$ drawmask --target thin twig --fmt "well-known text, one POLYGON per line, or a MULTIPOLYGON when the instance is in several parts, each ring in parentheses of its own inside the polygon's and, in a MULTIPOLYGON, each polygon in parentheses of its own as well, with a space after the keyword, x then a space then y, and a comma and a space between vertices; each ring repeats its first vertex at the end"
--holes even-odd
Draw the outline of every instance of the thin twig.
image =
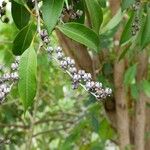
MULTIPOLYGON (((91 94, 95 97, 97 98, 97 94, 96 96, 93 92, 89 92, 86 88, 82 83, 79 83, 82 88, 86 91, 91 94)), ((55 61, 59 66, 60 64, 57 59, 56 57, 52 56, 52 59, 55 60, 55 61)), ((64 70, 65 74, 66 72, 72 79, 72 77, 71 73, 67 70, 64 70)))
POLYGON ((69 129, 69 127, 65 127, 61 128, 48 130, 41 132, 37 133, 31 137, 35 137, 43 134, 49 134, 51 132, 57 132, 63 130, 69 129))
POLYGON ((73 121, 72 121, 60 118, 48 118, 50 119, 40 120, 35 122, 34 125, 36 125, 49 122, 51 121, 54 122, 66 122, 71 124, 75 122, 73 121))
POLYGON ((17 128, 28 129, 29 127, 30 126, 22 125, 12 124, 8 124, 0 123, 0 127, 12 127, 17 128))
POLYGON ((0 41, 0 43, 1 45, 6 44, 13 44, 13 42, 11 41, 0 41))
MULTIPOLYGON (((34 133, 34 129, 35 119, 37 111, 38 105, 39 95, 40 87, 40 83, 41 81, 36 82, 38 83, 37 90, 36 99, 35 97, 36 100, 34 104, 34 107, 33 114, 34 115, 30 116, 31 120, 31 124, 29 134, 29 138, 26 145, 26 149, 30 150, 32 145, 32 137, 34 133)), ((39 46, 37 51, 38 53, 41 47, 41 43, 39 43, 39 46)), ((38 9, 37 2, 37 0, 35 0, 35 3, 37 7, 35 8, 38 9)), ((39 79, 41 79, 41 73, 39 73, 39 79)), ((38 30, 40 30, 40 27, 38 27, 38 30)))
POLYGON ((41 20, 39 11, 38 2, 39 1, 35 0, 35 7, 37 19, 37 30, 39 34, 41 32, 41 28, 40 25, 41 27, 40 20, 41 20))

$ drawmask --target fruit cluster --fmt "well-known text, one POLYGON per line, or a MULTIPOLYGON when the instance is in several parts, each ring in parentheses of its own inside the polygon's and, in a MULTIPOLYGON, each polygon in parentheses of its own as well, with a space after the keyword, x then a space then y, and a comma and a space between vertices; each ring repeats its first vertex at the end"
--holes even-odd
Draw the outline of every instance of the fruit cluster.
POLYGON ((9 19, 6 15, 6 7, 7 3, 4 1, 3 1, 1 6, 0 7, 0 18, 3 23, 8 23, 9 21, 9 19))
POLYGON ((132 35, 135 36, 140 29, 140 23, 138 13, 139 9, 140 11, 140 7, 141 5, 140 0, 136 0, 136 1, 133 5, 132 7, 135 12, 135 16, 132 24, 132 35))
POLYGON ((20 56, 16 57, 15 62, 11 64, 11 69, 8 73, 8 69, 2 65, 0 67, 1 76, 0 77, 0 103, 1 103, 5 100, 6 96, 10 93, 12 86, 16 81, 18 81, 19 78, 18 73, 18 68, 20 57, 18 57, 20 56))
POLYGON ((75 20, 79 18, 83 15, 83 11, 81 10, 74 10, 73 5, 69 5, 68 7, 64 7, 61 15, 61 20, 63 20, 65 22, 66 19, 67 21, 70 20, 75 20))
POLYGON ((76 68, 74 59, 73 59, 69 57, 65 57, 61 47, 60 46, 56 47, 48 46, 46 49, 48 54, 54 58, 58 63, 63 70, 69 74, 72 80, 72 87, 73 89, 77 89, 80 84, 83 87, 93 95, 99 100, 102 100, 107 98, 107 96, 111 96, 112 92, 113 91, 109 88, 104 88, 102 85, 102 83, 98 82, 92 80, 92 75, 89 73, 87 73, 83 70, 79 70, 76 68), (52 53, 55 53, 53 56, 52 53))
POLYGON ((47 30, 43 30, 40 32, 40 36, 42 40, 46 45, 50 43, 50 40, 49 39, 47 30))

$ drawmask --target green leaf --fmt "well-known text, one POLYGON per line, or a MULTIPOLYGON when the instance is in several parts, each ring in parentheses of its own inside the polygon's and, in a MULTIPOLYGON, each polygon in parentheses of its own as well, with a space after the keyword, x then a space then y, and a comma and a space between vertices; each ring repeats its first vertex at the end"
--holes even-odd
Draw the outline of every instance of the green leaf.
POLYGON ((118 60, 120 61, 123 57, 124 58, 127 53, 130 49, 131 43, 128 44, 130 45, 126 45, 128 46, 123 49, 122 47, 122 51, 120 55, 118 60))
POLYGON ((119 25, 119 24, 121 21, 123 16, 120 8, 118 11, 108 23, 107 23, 102 32, 104 32, 108 30, 110 30, 114 28, 119 25))
POLYGON ((25 0, 12 0, 19 4, 24 5, 25 4, 25 0))
POLYGON ((111 127, 110 126, 110 125, 106 119, 103 119, 100 123, 99 132, 100 138, 103 140, 111 139, 112 138, 114 133, 111 127))
POLYGON ((145 79, 142 83, 142 89, 147 96, 150 97, 150 82, 146 80, 145 79))
POLYGON ((47 29, 49 33, 50 34, 54 28, 59 18, 59 17, 61 14, 63 8, 64 2, 64 0, 43 0, 42 12, 44 21, 44 25, 45 24, 47 29))
POLYGON ((85 0, 87 8, 88 8, 88 13, 89 11, 90 18, 92 25, 93 30, 97 33, 99 33, 100 27, 102 23, 103 19, 103 13, 101 8, 98 2, 96 1, 98 0, 85 0))
POLYGON ((21 29, 27 25, 30 19, 30 14, 26 8, 22 5, 19 4, 14 1, 12 1, 11 10, 12 17, 17 28, 20 29, 21 29))
POLYGON ((107 3, 106 0, 98 0, 98 4, 99 3, 101 7, 105 8, 107 6, 106 3, 107 3))
POLYGON ((95 115, 93 113, 91 116, 91 123, 94 131, 96 132, 100 131, 99 130, 100 125, 98 120, 97 117, 93 116, 95 115))
POLYGON ((135 3, 135 0, 122 0, 121 6, 122 10, 123 11, 128 8, 133 4, 135 3))
POLYGON ((135 80, 136 72, 137 68, 137 64, 132 65, 134 66, 129 67, 125 73, 124 80, 124 84, 127 85, 132 84, 135 80))
POLYGON ((142 48, 145 48, 150 42, 150 7, 147 6, 147 14, 146 19, 143 30, 141 37, 141 44, 142 48))
POLYGON ((131 92, 132 97, 136 100, 139 96, 139 89, 137 84, 133 84, 130 86, 131 92))
POLYGON ((26 111, 33 103, 34 99, 34 98, 36 94, 37 83, 36 82, 37 66, 37 56, 35 50, 33 48, 29 48, 22 54, 19 66, 19 81, 18 85, 19 93, 21 100, 22 103, 26 111))
POLYGON ((125 27, 124 28, 123 32, 122 33, 120 43, 121 45, 129 41, 131 41, 129 40, 133 37, 132 34, 132 24, 134 19, 135 13, 132 13, 129 20, 128 21, 125 27))
POLYGON ((99 38, 95 32, 83 25, 78 23, 66 23, 66 24, 58 26, 57 27, 60 31, 70 38, 90 48, 98 52, 99 50, 99 38))
POLYGON ((36 31, 36 26, 32 23, 30 23, 30 24, 22 29, 17 35, 13 43, 13 47, 12 50, 15 55, 21 55, 30 45, 33 39, 34 35, 36 31))

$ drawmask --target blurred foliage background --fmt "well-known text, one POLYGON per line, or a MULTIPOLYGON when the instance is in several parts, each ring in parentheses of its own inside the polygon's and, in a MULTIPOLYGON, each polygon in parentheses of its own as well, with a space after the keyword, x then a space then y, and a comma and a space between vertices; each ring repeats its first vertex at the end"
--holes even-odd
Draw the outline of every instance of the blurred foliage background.
MULTIPOLYGON (((13 150, 28 149, 28 145, 32 147, 33 150, 59 150, 57 149, 64 150, 78 149, 83 150, 100 150, 107 149, 111 144, 115 143, 116 135, 110 126, 102 106, 102 103, 97 103, 95 99, 85 91, 81 88, 75 91, 72 90, 70 78, 52 61, 49 64, 49 59, 45 53, 46 52, 41 52, 38 56, 38 72, 39 76, 38 79, 39 83, 38 96, 36 97, 36 101, 33 106, 29 112, 24 113, 23 107, 20 102, 18 97, 17 84, 13 89, 9 95, 4 103, 0 105, 0 150, 13 150), (31 138, 33 141, 32 146, 31 143, 31 138), (30 113, 33 113, 31 117, 30 113)), ((18 30, 12 22, 11 16, 9 15, 10 20, 10 24, 2 24, 0 21, 0 64, 4 64, 5 66, 9 66, 14 59, 11 50, 12 46, 12 42, 18 30)), ((58 43, 54 34, 52 41, 55 43, 58 43)))

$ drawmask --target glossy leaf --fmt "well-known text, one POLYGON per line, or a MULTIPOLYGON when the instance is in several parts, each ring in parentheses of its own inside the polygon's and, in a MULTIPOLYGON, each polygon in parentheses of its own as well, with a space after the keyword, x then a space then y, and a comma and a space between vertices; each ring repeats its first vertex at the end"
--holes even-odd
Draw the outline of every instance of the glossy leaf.
POLYGON ((85 0, 87 8, 88 8, 88 13, 89 11, 90 18, 92 25, 93 30, 97 33, 99 33, 100 27, 103 20, 103 13, 101 8, 97 0, 85 0))
POLYGON ((122 0, 121 7, 122 7, 122 11, 128 8, 133 4, 134 4, 135 0, 122 0))
POLYGON ((29 48, 22 54, 19 66, 19 75, 20 79, 18 85, 19 93, 21 100, 22 103, 26 111, 30 106, 31 106, 34 100, 34 98, 36 94, 36 89, 37 87, 36 82, 37 66, 37 56, 35 50, 33 48, 29 48))
POLYGON ((137 66, 136 64, 134 65, 130 67, 129 67, 125 73, 124 80, 124 84, 127 85, 134 83, 136 74, 137 66))
POLYGON ((101 7, 105 8, 107 6, 106 3, 107 3, 106 0, 98 0, 98 4, 99 3, 101 7))
POLYGON ((12 50, 15 55, 21 55, 30 45, 33 39, 34 35, 36 31, 36 26, 32 23, 30 23, 30 24, 22 29, 17 35, 13 43, 13 47, 12 50))
POLYGON ((142 48, 145 48, 150 42, 150 7, 147 7, 147 14, 146 19, 143 30, 141 37, 141 44, 142 48))
POLYGON ((121 21, 123 16, 120 8, 118 11, 108 23, 107 23, 102 32, 104 31, 111 30, 117 26, 118 26, 121 21))
POLYGON ((43 0, 43 4, 42 11, 44 22, 49 33, 50 34, 54 28, 59 18, 59 17, 61 14, 63 8, 64 2, 64 0, 43 0))
POLYGON ((95 32, 85 26, 81 24, 75 23, 66 23, 66 24, 59 26, 57 26, 58 29, 67 36, 72 39, 92 49, 96 51, 99 51, 99 38, 95 32))
POLYGON ((11 10, 12 17, 17 28, 20 29, 21 29, 27 25, 30 19, 30 14, 26 8, 22 5, 17 3, 14 1, 12 1, 11 10))
POLYGON ((24 5, 25 4, 25 0, 12 0, 19 4, 24 5))
POLYGON ((125 26, 123 31, 121 37, 120 43, 121 45, 127 42, 133 37, 132 34, 132 24, 134 19, 134 15, 136 14, 132 13, 130 17, 130 18, 125 26))

